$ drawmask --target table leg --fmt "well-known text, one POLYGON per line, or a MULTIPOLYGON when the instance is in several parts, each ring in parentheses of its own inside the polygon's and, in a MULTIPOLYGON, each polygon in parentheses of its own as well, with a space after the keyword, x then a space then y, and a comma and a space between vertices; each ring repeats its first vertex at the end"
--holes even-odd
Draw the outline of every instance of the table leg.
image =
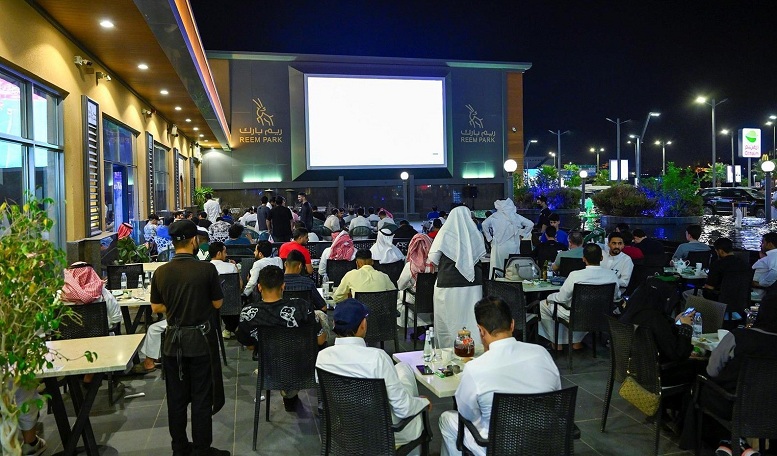
POLYGON ((130 334, 135 334, 139 325, 146 314, 146 309, 150 310, 150 306, 143 305, 139 306, 133 322, 132 324, 131 333, 127 332, 130 334))
POLYGON ((71 435, 71 431, 69 422, 63 399, 60 391, 58 382, 56 378, 45 378, 44 382, 46 386, 46 391, 51 397, 51 404, 61 441, 66 442, 70 441, 71 435))
POLYGON ((120 309, 123 317, 125 329, 126 334, 134 334, 134 330, 132 330, 132 320, 130 315, 129 308, 125 306, 121 306, 120 309))
POLYGON ((71 397, 77 417, 75 422, 71 431, 71 438, 63 442, 65 455, 71 455, 76 454, 76 449, 79 437, 83 438, 87 456, 99 456, 96 440, 90 423, 89 416, 92 406, 102 381, 104 377, 104 373, 95 373, 89 385, 85 396, 81 393, 80 376, 68 376, 67 380, 71 390, 71 397))

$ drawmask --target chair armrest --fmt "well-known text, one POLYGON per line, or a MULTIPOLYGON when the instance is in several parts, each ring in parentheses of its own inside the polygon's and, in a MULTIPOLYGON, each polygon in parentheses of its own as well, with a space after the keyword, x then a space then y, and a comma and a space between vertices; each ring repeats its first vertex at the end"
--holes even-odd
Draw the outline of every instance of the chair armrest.
POLYGON ((554 307, 556 306, 560 306, 568 310, 570 310, 572 305, 559 302, 548 300, 549 303, 553 303, 554 307))
POLYGON ((424 408, 417 413, 413 415, 403 418, 397 423, 391 425, 392 432, 398 432, 403 430, 414 418, 423 413, 425 417, 424 421, 427 422, 428 420, 427 412, 431 409, 431 404, 427 404, 424 408))
POLYGON ((410 288, 406 288, 408 289, 403 290, 403 295, 402 300, 403 304, 404 304, 408 303, 406 298, 409 293, 411 296, 415 296, 415 292, 410 288))
POLYGON ((463 417, 459 414, 458 416, 459 420, 459 433, 457 439, 457 447, 458 449, 460 439, 463 448, 463 430, 465 426, 469 430, 477 444, 483 447, 487 447, 489 443, 488 439, 482 437, 479 431, 474 425, 473 423, 463 417))
POLYGON ((713 381, 702 375, 697 375, 696 380, 696 384, 693 392, 693 396, 694 404, 698 406, 698 400, 702 386, 702 384, 704 388, 708 388, 725 399, 733 402, 737 397, 735 394, 731 394, 713 381))
POLYGON ((541 301, 540 300, 536 300, 526 305, 526 310, 528 314, 530 312, 528 311, 538 308, 539 305, 541 301))
POLYGON ((501 268, 494 267, 493 270, 492 276, 494 279, 497 278, 504 278, 506 275, 505 270, 501 268), (501 274, 499 277, 497 274, 497 272, 501 274))

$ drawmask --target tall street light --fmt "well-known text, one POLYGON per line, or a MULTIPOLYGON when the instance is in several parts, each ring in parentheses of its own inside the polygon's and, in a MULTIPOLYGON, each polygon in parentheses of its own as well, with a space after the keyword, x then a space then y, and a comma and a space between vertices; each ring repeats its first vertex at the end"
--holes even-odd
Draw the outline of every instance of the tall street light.
POLYGON ((404 213, 404 217, 408 219, 408 185, 407 180, 408 182, 409 174, 405 171, 403 171, 400 176, 402 180, 403 186, 403 193, 404 213))
POLYGON ((765 175, 765 208, 764 206, 765 214, 765 218, 767 223, 771 222, 771 209, 772 177, 771 173, 775 170, 775 166, 774 162, 768 160, 761 163, 761 168, 765 175))
POLYGON ((716 139, 715 116, 715 110, 717 106, 727 101, 726 99, 716 102, 714 98, 709 100, 703 96, 698 96, 695 101, 700 104, 705 104, 711 106, 711 128, 712 150, 712 187, 717 187, 717 176, 715 171, 716 157, 716 139))
MULTIPOLYGON (((605 149, 604 148, 600 148, 590 147, 589 151, 596 154, 597 164, 597 173, 599 172, 600 166, 600 153, 605 151, 605 149)), ((618 163, 620 163, 619 160, 618 163)))
POLYGON ((514 159, 509 159, 504 162, 503 167, 507 174, 507 178, 505 184, 505 199, 513 197, 512 193, 513 185, 513 175, 517 168, 517 163, 514 159))
POLYGON ((586 200, 585 191, 586 182, 588 175, 588 174, 586 170, 580 170, 579 172, 579 176, 581 179, 581 188, 582 192, 581 201, 581 212, 585 212, 585 198, 586 200))
POLYGON ((662 148, 662 175, 666 175, 666 145, 671 145, 673 141, 664 141, 656 140, 654 144, 656 145, 660 145, 662 148))
POLYGON ((527 155, 530 145, 538 142, 538 140, 534 139, 530 139, 532 140, 527 141, 524 151, 524 172, 527 168, 527 155))
POLYGON ((620 147, 621 143, 620 136, 621 136, 620 131, 620 127, 621 125, 631 121, 631 119, 626 120, 622 122, 619 117, 614 120, 610 119, 611 118, 606 118, 606 120, 616 125, 616 155, 617 163, 620 163, 620 147))
POLYGON ((552 157, 553 161, 553 165, 557 170, 558 172, 558 168, 556 164, 556 158, 557 154, 554 152, 550 151, 549 150, 548 155, 552 157))
POLYGON ((636 140, 635 167, 636 171, 635 181, 635 185, 638 186, 640 181, 641 175, 641 144, 644 140, 644 136, 651 118, 660 116, 660 112, 654 112, 650 111, 647 116, 641 133, 639 136, 635 135, 629 135, 636 140))
POLYGON ((775 153, 771 155, 773 159, 777 154, 777 115, 770 115, 769 118, 770 120, 765 123, 766 126, 772 126, 773 130, 773 140, 772 151, 775 153))
POLYGON ((561 183, 561 174, 560 172, 562 155, 561 154, 561 136, 570 133, 569 129, 563 132, 560 130, 555 131, 551 130, 547 130, 552 134, 557 135, 557 146, 558 166, 557 168, 559 172, 559 186, 561 183))
MULTIPOLYGON (((731 158, 732 174, 734 171, 734 167, 736 166, 735 161, 734 138, 734 132, 727 129, 722 129, 720 132, 721 135, 730 135, 731 153, 731 158)), ((733 186, 736 186, 736 182, 734 179, 733 186)), ((748 171, 749 173, 749 166, 748 171)), ((749 180, 749 175, 748 178, 749 180)))

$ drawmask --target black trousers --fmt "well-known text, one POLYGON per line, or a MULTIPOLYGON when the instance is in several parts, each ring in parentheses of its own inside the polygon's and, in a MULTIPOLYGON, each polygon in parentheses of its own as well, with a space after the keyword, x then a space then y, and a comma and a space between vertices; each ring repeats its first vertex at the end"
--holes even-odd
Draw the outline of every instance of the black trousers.
POLYGON ((212 441, 212 410, 213 396, 211 370, 211 361, 209 356, 189 357, 181 357, 183 380, 179 379, 179 367, 177 356, 163 356, 163 367, 165 372, 168 412, 169 431, 172 439, 172 448, 174 455, 178 455, 199 454, 208 454, 212 441), (187 408, 191 402, 191 417, 193 446, 189 443, 186 430, 188 421, 187 408))

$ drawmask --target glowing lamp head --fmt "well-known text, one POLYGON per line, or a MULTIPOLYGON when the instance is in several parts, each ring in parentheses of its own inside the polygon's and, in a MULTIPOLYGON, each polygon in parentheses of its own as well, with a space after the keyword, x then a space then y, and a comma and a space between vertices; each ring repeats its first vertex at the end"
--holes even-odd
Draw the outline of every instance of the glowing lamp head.
POLYGON ((703 104, 707 102, 707 97, 702 96, 698 96, 695 100, 696 103, 703 104))
POLYGON ((405 181, 409 178, 409 174, 407 172, 403 171, 400 175, 401 179, 404 181, 405 181))
POLYGON ((775 167, 775 163, 771 161, 766 161, 761 164, 761 167, 762 171, 766 172, 770 172, 774 171, 775 167))
POLYGON ((585 170, 581 170, 579 173, 579 177, 583 178, 581 179, 586 179, 588 176, 588 172, 585 170))
POLYGON ((516 171, 517 167, 518 166, 516 161, 512 159, 509 159, 505 161, 503 166, 505 171, 508 173, 513 173, 516 171))

